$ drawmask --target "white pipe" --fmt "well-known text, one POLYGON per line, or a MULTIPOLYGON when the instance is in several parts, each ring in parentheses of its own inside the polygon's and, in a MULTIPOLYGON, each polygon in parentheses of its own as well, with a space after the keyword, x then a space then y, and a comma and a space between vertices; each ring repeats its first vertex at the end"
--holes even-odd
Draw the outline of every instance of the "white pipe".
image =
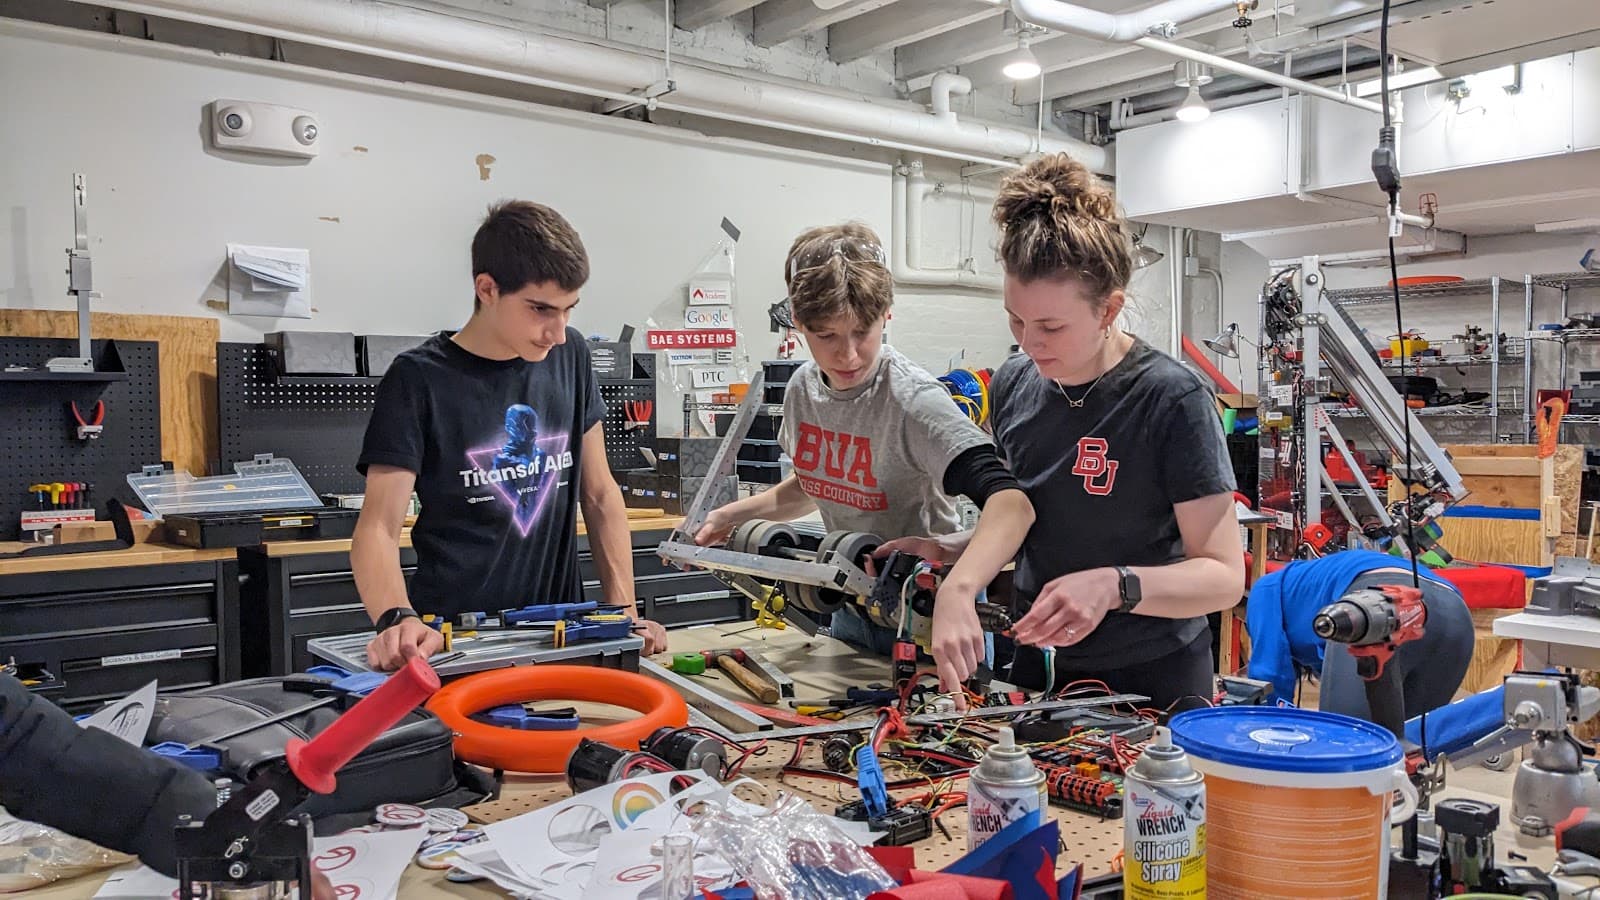
POLYGON ((1183 313, 1185 288, 1184 261, 1186 257, 1185 238, 1185 228, 1169 227, 1169 249, 1166 259, 1170 268, 1169 275, 1171 294, 1169 353, 1174 359, 1182 359, 1183 313))
POLYGON ((962 96, 970 94, 973 87, 969 78, 954 73, 941 71, 934 75, 930 86, 932 111, 935 116, 952 123, 956 122, 956 116, 951 107, 952 94, 962 96))
POLYGON ((1216 70, 1226 71, 1269 84, 1369 111, 1382 115, 1383 105, 1312 83, 1253 66, 1222 56, 1153 37, 1143 37, 1132 42, 1138 46, 1207 65, 1216 70))
POLYGON ((1236 6, 1234 0, 1169 0, 1126 13, 1114 14, 1086 8, 1058 0, 1012 0, 1012 9, 1017 18, 1025 22, 1054 30, 1074 33, 1109 42, 1124 43, 1132 41, 1155 30, 1168 34, 1178 24, 1236 6))
MULTIPOLYGON (((132 12, 255 33, 340 50, 616 99, 659 80, 661 60, 657 56, 467 19, 378 0, 111 0, 96 4, 132 12)), ((919 148, 930 155, 998 163, 1039 151, 1069 153, 1096 172, 1109 173, 1114 167, 1107 149, 1056 136, 1039 141, 1032 131, 972 122, 955 122, 929 115, 921 106, 881 103, 824 93, 807 85, 770 82, 680 61, 673 66, 674 92, 646 103, 657 108, 885 147, 919 148)))
MULTIPOLYGON (((1295 195, 1298 201, 1326 205, 1370 214, 1383 223, 1387 223, 1389 218, 1388 208, 1372 204, 1368 204, 1306 190, 1298 190, 1295 195)), ((1433 215, 1423 216, 1396 210, 1395 216, 1404 224, 1425 229, 1434 228, 1435 222, 1433 215)))
POLYGON ((909 261, 914 258, 920 263, 922 235, 921 203, 929 189, 923 177, 921 162, 914 162, 907 166, 897 166, 893 172, 890 246, 889 251, 891 273, 897 284, 909 286, 944 287, 962 287, 997 295, 1003 288, 1003 277, 982 274, 964 269, 923 269, 909 261), (917 184, 916 188, 912 187, 913 176, 917 184))

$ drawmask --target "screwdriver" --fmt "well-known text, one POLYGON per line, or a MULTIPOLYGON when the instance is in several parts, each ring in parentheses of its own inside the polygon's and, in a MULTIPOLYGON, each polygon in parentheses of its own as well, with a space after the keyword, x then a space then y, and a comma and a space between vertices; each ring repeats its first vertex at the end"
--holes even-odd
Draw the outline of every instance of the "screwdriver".
POLYGON ((50 484, 50 492, 52 508, 57 510, 61 509, 61 500, 66 487, 64 483, 60 482, 54 482, 50 484))
POLYGON ((27 490, 33 494, 39 510, 43 510, 47 509, 47 495, 50 488, 48 484, 42 483, 36 483, 28 486, 27 490))

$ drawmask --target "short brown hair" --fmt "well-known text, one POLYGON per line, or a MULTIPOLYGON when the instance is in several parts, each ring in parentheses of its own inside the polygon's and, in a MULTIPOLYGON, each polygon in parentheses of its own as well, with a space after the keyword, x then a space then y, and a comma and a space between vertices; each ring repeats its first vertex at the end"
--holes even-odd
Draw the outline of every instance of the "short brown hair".
POLYGON ((502 293, 513 293, 530 284, 554 282, 564 291, 575 291, 586 283, 590 275, 590 265, 586 250, 577 232, 565 218, 549 207, 528 201, 512 200, 492 205, 474 237, 471 249, 473 275, 489 274, 502 293))
POLYGON ((1040 158, 1004 178, 991 214, 1000 232, 999 258, 1008 274, 1024 283, 1040 279, 1080 278, 1098 303, 1114 291, 1126 288, 1135 266, 1129 231, 1117 210, 1112 191, 1082 164, 1063 152, 1040 158))
POLYGON ((871 324, 885 316, 893 303, 893 280, 880 239, 870 227, 858 222, 808 229, 794 240, 786 258, 784 272, 794 322, 807 327, 818 325, 845 313, 852 314, 861 324, 871 324))

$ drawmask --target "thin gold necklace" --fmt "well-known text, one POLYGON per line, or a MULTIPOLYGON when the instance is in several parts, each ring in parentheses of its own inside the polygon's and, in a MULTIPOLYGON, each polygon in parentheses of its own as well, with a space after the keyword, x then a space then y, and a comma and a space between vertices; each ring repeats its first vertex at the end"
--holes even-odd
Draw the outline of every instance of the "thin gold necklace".
POLYGON ((1102 372, 1091 384, 1080 399, 1074 400, 1067 392, 1064 386, 1058 381, 1051 379, 1071 408, 1080 408, 1084 406, 1090 394, 1105 376, 1106 372, 1102 372))

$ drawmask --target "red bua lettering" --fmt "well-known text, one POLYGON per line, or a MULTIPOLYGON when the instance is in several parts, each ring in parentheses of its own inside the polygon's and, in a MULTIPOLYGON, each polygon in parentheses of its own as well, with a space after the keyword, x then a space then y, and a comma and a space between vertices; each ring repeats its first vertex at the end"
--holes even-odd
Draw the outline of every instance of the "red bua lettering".
POLYGON ((829 478, 869 488, 876 488, 878 484, 872 471, 872 456, 871 442, 867 437, 823 429, 811 423, 800 423, 794 461, 795 469, 804 472, 820 472, 829 478))
POLYGON ((1083 476, 1085 493, 1098 496, 1111 495, 1119 462, 1108 457, 1109 444, 1104 438, 1094 437, 1084 437, 1079 440, 1077 447, 1077 458, 1071 474, 1083 476))

